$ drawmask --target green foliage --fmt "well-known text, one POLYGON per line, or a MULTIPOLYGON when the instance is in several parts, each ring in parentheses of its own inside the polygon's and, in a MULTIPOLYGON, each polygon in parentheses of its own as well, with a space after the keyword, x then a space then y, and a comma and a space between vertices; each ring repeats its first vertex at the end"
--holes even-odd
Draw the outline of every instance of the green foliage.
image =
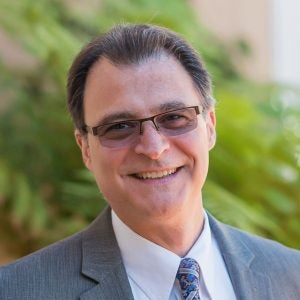
MULTIPOLYGON (((244 80, 234 67, 230 51, 198 22, 191 7, 183 0, 146 0, 102 1, 101 5, 83 11, 65 6, 63 1, 44 0, 36 1, 31 0, 17 1, 0 0, 0 25, 20 46, 23 51, 34 58, 35 64, 29 71, 19 67, 13 67, 0 59, 0 94, 1 98, 0 113, 0 225, 10 228, 18 237, 17 243, 27 243, 25 252, 39 246, 38 240, 47 243, 74 232, 89 222, 104 207, 104 200, 98 191, 90 174, 83 167, 79 151, 74 142, 71 121, 66 112, 65 95, 66 73, 72 59, 81 46, 91 38, 118 22, 147 22, 166 26, 180 33, 198 49, 204 59, 213 78, 217 100, 218 142, 216 148, 212 151, 209 177, 204 191, 206 207, 222 220, 237 226, 278 240, 300 249, 300 179, 299 174, 300 156, 299 129, 300 110, 299 105, 290 105, 284 100, 300 95, 294 91, 274 86, 262 86, 244 80)), ((234 53, 249 54, 251 48, 243 41, 237 41, 234 53)))
MULTIPOLYGON (((206 186, 207 198, 207 206, 212 208, 216 215, 222 219, 226 218, 229 222, 247 230, 269 237, 274 238, 294 247, 299 247, 299 222, 290 222, 290 220, 299 220, 299 187, 300 179, 298 154, 299 156, 299 128, 294 128, 286 125, 287 120, 291 118, 296 122, 300 116, 299 108, 284 107, 275 89, 269 86, 267 91, 258 90, 263 100, 253 98, 253 89, 243 96, 233 91, 229 92, 223 89, 216 94, 219 100, 217 109, 218 123, 218 143, 211 156, 210 174, 209 179, 219 185, 214 185, 210 183, 206 186)), ((247 87, 243 88, 247 91, 247 87)))

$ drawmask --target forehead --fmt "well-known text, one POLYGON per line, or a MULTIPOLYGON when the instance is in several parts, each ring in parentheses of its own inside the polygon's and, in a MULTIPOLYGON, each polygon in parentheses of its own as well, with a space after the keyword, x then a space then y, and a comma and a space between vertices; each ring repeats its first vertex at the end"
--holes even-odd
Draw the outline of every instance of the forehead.
POLYGON ((108 114, 113 114, 121 112, 129 112, 135 117, 142 117, 161 112, 161 107, 167 107, 169 103, 176 102, 185 105, 195 105, 199 104, 200 95, 195 87, 193 82, 190 76, 183 67, 174 57, 165 55, 160 55, 162 56, 150 58, 138 64, 133 65, 119 66, 114 65, 107 58, 101 58, 92 68, 87 78, 84 94, 84 111, 86 123, 94 125, 99 120, 108 114))

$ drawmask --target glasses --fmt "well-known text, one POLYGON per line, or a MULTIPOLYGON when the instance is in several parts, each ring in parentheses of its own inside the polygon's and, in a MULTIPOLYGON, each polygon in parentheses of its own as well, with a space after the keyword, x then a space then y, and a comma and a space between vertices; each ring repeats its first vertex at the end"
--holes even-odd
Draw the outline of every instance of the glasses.
POLYGON ((148 121, 152 121, 157 131, 167 136, 175 136, 184 134, 196 128, 198 123, 197 116, 204 111, 201 108, 201 112, 198 106, 191 106, 184 108, 173 110, 155 115, 144 119, 127 120, 104 124, 94 127, 84 126, 83 129, 88 132, 98 137, 101 144, 106 147, 111 148, 115 148, 133 145, 143 133, 143 128, 142 123, 148 121))

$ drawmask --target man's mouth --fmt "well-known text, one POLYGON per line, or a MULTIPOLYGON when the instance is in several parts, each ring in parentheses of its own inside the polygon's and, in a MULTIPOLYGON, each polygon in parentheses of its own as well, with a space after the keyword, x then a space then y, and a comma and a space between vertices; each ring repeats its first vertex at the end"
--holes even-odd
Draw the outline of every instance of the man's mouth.
POLYGON ((178 168, 171 168, 173 169, 169 169, 160 171, 144 172, 138 173, 133 174, 133 176, 139 179, 158 179, 166 177, 171 175, 175 173, 180 169, 178 168))

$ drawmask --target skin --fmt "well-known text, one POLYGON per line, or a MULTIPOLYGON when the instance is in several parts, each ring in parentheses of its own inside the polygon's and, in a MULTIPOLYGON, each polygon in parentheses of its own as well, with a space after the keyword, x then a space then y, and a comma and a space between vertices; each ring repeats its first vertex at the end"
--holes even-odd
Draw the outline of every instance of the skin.
MULTIPOLYGON (((215 145, 215 115, 212 107, 205 115, 198 115, 198 128, 179 136, 167 137, 156 131, 152 122, 146 122, 142 125, 144 131, 135 144, 121 148, 108 148, 101 145, 97 137, 90 134, 83 137, 77 129, 74 134, 82 153, 83 160, 87 168, 94 174, 97 184, 107 201, 122 221, 134 231, 145 238, 181 256, 185 255, 195 242, 201 232, 203 224, 203 212, 201 191, 207 175, 209 159, 209 151, 215 145), (145 172, 156 172, 165 170, 172 171, 176 170, 175 174, 156 179, 138 179, 133 175, 145 172)), ((90 126, 96 126, 103 123, 104 118, 121 113, 130 114, 126 119, 144 118, 181 106, 201 105, 201 97, 194 85, 189 75, 175 58, 164 55, 159 57, 151 58, 137 65, 123 66, 115 66, 105 58, 101 58, 92 68, 87 79, 84 96, 84 115, 86 124, 90 126)), ((124 117, 111 120, 115 121, 124 120, 124 117)))

